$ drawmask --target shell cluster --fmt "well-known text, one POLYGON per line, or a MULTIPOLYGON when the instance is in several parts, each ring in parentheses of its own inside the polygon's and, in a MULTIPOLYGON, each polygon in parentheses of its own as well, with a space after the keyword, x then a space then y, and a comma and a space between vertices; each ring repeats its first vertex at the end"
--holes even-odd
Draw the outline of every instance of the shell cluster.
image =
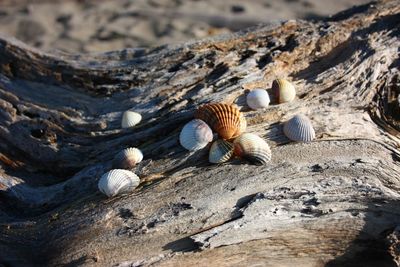
POLYGON ((134 126, 138 124, 142 119, 142 118, 141 114, 138 113, 131 110, 128 110, 124 112, 122 116, 121 127, 124 128, 129 128, 134 126))
POLYGON ((114 169, 102 175, 98 183, 98 187, 100 191, 109 197, 117 196, 115 195, 128 192, 135 188, 139 185, 140 181, 139 177, 131 171, 120 169, 114 169))
MULTIPOLYGON (((267 142, 259 136, 253 133, 246 133, 247 124, 246 119, 237 106, 220 103, 213 103, 200 106, 195 113, 195 118, 186 124, 182 129, 179 136, 179 142, 187 150, 194 151, 206 148, 212 141, 209 151, 209 162, 217 164, 224 163, 234 156, 240 157, 258 165, 268 164, 272 157, 271 150, 267 142), (218 134, 218 139, 213 142, 214 137, 213 131, 218 134)), ((143 154, 138 148, 130 147, 119 152, 112 161, 113 169, 103 174, 97 183, 100 191, 109 197, 132 191, 140 184, 140 179, 136 174, 129 170, 143 160, 143 154)), ((284 123, 283 132, 289 139, 298 142, 310 142, 316 137, 311 121, 304 115, 296 115, 284 123)), ((296 96, 295 88, 291 83, 283 79, 273 80, 272 89, 278 103, 292 102, 296 96)), ((253 89, 246 97, 247 104, 251 109, 256 110, 267 108, 271 102, 268 92, 263 89, 253 89)), ((121 128, 133 127, 141 121, 142 117, 139 113, 128 109, 122 114, 121 128)))
POLYGON ((298 142, 308 142, 312 141, 315 137, 315 132, 311 122, 309 118, 304 115, 298 114, 300 115, 296 115, 290 119, 286 122, 285 123, 283 127, 283 131, 284 133, 290 140, 298 142))
MULTIPOLYGON (((247 124, 244 116, 236 105, 232 105, 220 103, 204 104, 198 108, 195 113, 195 119, 186 124, 183 128, 180 134, 180 144, 188 150, 194 151, 204 148, 213 140, 212 135, 212 130, 218 134, 218 139, 213 142, 209 151, 209 162, 214 163, 222 163, 227 161, 233 156, 237 156, 248 160, 256 164, 267 164, 271 159, 272 155, 271 150, 268 144, 264 139, 257 135, 252 133, 246 133, 247 124)), ((284 133, 291 140, 299 142, 311 142, 315 137, 315 132, 309 119, 302 115, 297 115, 284 124, 284 133)), ((272 84, 272 90, 278 103, 285 103, 292 102, 296 96, 296 91, 294 86, 288 81, 284 79, 275 79, 272 84)), ((264 109, 268 107, 270 103, 270 98, 268 92, 263 89, 254 89, 246 95, 246 102, 249 107, 254 110, 264 109)))
POLYGON ((213 142, 209 150, 209 162, 217 164, 225 162, 229 160, 234 155, 247 159, 257 164, 266 164, 271 158, 271 152, 267 143, 260 137, 254 134, 245 133, 247 125, 245 117, 236 106, 219 103, 207 104, 199 107, 195 114, 195 119, 187 123, 181 130, 179 139, 182 146, 188 150, 194 151, 206 147, 208 143, 212 141, 212 129, 217 133, 219 138, 213 142))

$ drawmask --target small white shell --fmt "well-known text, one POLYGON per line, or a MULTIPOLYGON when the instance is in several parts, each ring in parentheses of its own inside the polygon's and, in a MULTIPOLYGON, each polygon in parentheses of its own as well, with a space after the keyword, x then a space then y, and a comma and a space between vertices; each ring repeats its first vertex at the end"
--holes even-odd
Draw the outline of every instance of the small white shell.
POLYGON ((261 109, 268 107, 268 106, 270 102, 270 98, 267 91, 262 89, 254 89, 248 94, 246 100, 249 107, 254 110, 261 109))
POLYGON ((127 128, 132 127, 136 125, 142 120, 142 116, 138 113, 131 110, 128 110, 123 113, 122 120, 121 124, 122 128, 127 128))
POLYGON ((307 117, 303 115, 295 115, 294 117, 289 120, 284 124, 283 131, 284 133, 290 140, 300 142, 308 142, 312 141, 315 137, 315 132, 313 128, 312 124, 308 117, 307 117))
POLYGON ((213 143, 210 149, 209 154, 209 162, 212 163, 221 163, 225 162, 229 160, 233 154, 234 149, 234 145, 231 143, 227 141, 222 139, 219 139, 214 142, 213 143))
POLYGON ((234 140, 234 153, 239 156, 244 158, 258 165, 265 164, 271 160, 272 154, 269 146, 267 142, 263 139, 255 134, 249 133, 244 133, 234 140))
POLYGON ((213 137, 212 131, 210 127, 203 121, 199 119, 194 119, 186 124, 183 128, 180 133, 180 138, 179 136, 180 144, 186 149, 192 151, 198 150, 205 147, 208 143, 212 141, 213 137))
POLYGON ((115 157, 113 161, 113 167, 123 169, 130 169, 140 162, 141 162, 143 158, 143 154, 142 153, 139 149, 135 148, 131 147, 133 148, 127 148, 118 153, 115 157))
POLYGON ((109 197, 112 197, 118 194, 131 191, 139 185, 140 181, 139 177, 131 171, 118 169, 114 169, 102 175, 98 183, 98 187, 100 191, 109 197))

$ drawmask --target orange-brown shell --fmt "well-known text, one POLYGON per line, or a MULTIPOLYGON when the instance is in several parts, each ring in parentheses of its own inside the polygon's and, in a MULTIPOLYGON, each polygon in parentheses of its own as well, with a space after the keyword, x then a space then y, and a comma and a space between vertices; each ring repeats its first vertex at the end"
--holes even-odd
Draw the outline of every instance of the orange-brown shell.
POLYGON ((246 121, 243 115, 236 106, 225 104, 219 103, 214 104, 207 104, 202 106, 196 111, 195 118, 200 119, 206 122, 213 130, 217 132, 220 137, 224 139, 230 139, 234 138, 238 136, 245 131, 246 127, 246 121))

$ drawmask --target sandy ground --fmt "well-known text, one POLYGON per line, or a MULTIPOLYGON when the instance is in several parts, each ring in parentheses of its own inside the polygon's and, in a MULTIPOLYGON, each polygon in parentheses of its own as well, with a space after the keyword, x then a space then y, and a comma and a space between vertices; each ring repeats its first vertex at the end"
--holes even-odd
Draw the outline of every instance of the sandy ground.
POLYGON ((56 49, 68 52, 93 52, 123 49, 127 47, 150 46, 181 42, 196 38, 201 38, 212 35, 239 30, 254 25, 271 21, 297 18, 308 19, 314 19, 330 15, 353 6, 370 2, 365 0, 256 0, 238 1, 228 0, 224 1, 198 0, 160 0, 90 1, 20 1, 2 0, 0 4, 0 33, 12 36, 36 47, 49 51, 56 49))

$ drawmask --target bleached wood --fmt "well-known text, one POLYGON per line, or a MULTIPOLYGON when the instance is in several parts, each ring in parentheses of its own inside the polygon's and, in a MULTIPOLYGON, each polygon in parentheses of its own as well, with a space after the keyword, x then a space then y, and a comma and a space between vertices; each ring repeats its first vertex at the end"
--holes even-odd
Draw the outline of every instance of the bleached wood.
POLYGON ((7 266, 269 266, 396 266, 399 261, 398 229, 400 221, 399 107, 396 100, 399 94, 400 4, 394 0, 354 8, 324 21, 287 21, 262 26, 232 35, 153 49, 129 49, 101 54, 76 55, 44 53, 11 38, 0 37, 0 263, 7 266), (192 118, 195 107, 207 102, 236 103, 247 117, 248 130, 264 137, 272 148, 272 162, 264 166, 254 166, 237 158, 224 165, 209 165, 207 149, 193 153, 185 151, 178 143, 179 130, 192 118), (101 175, 110 169, 114 156, 124 147, 139 147, 145 158, 133 171, 141 177, 142 185, 133 193, 109 199, 96 190, 101 175), (253 88, 269 88, 275 78, 289 78, 298 90, 295 102, 277 105, 273 100, 266 110, 252 111, 245 105, 246 93, 253 88), (282 133, 282 123, 300 112, 312 119, 317 139, 309 144, 292 144, 282 133), (122 112, 131 108, 143 115, 142 123, 131 129, 120 129, 122 112))

